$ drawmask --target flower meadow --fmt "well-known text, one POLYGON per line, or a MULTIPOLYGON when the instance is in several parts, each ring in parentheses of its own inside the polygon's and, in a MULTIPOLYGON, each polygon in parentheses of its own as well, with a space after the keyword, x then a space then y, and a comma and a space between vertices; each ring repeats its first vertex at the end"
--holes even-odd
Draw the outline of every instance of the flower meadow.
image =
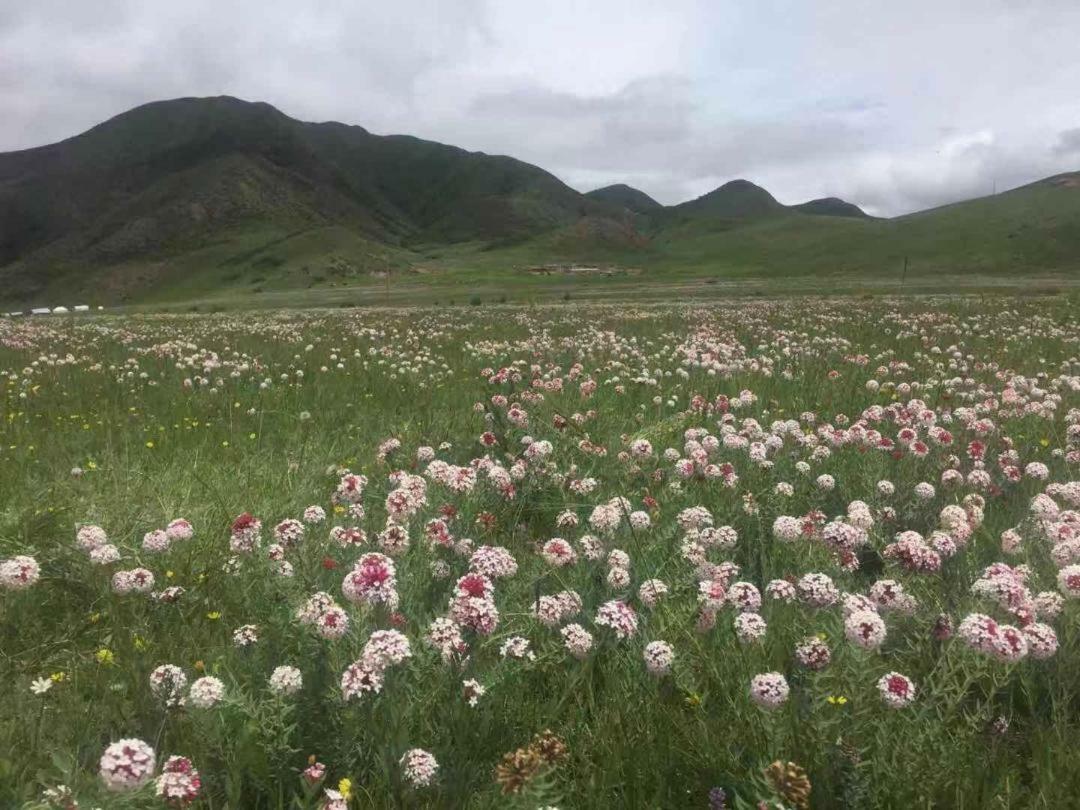
POLYGON ((762 301, 704 306, 619 305, 261 312, 0 321, 0 696, 0 806, 35 808, 549 808, 1072 807, 1080 803, 1080 312, 1067 301, 994 298, 762 301))

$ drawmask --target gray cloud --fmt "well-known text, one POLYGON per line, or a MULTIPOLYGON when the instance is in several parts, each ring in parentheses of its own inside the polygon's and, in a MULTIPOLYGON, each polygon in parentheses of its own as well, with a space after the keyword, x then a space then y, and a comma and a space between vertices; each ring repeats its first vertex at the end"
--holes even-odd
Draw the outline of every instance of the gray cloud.
POLYGON ((999 190, 1080 166, 1080 60, 1073 37, 1080 28, 1080 4, 1067 0, 1028 3, 1017 0, 910 0, 901 16, 891 0, 831 0, 826 4, 771 0, 748 4, 702 0, 591 0, 590 4, 553 0, 542 7, 510 0, 400 0, 390 3, 189 0, 182 4, 152 0, 0 2, 0 150, 23 148, 66 138, 139 103, 176 96, 229 94, 269 102, 297 118, 358 123, 376 132, 402 132, 535 162, 582 190, 614 182, 630 182, 668 204, 691 198, 735 177, 751 178, 788 203, 829 195, 845 197, 878 214, 895 214, 999 190))
POLYGON ((696 197, 733 177, 766 171, 771 166, 809 158, 820 161, 866 147, 866 134, 837 115, 811 116, 795 110, 789 117, 733 119, 717 126, 703 126, 699 86, 682 77, 654 77, 629 84, 608 95, 594 97, 524 85, 477 97, 470 109, 468 129, 456 134, 488 144, 518 143, 518 157, 540 163, 581 188, 617 180, 642 184, 649 193, 668 203, 696 197))
POLYGON ((1059 132, 1057 143, 1053 146, 1053 151, 1055 155, 1066 156, 1076 156, 1080 155, 1080 127, 1078 127, 1059 132))

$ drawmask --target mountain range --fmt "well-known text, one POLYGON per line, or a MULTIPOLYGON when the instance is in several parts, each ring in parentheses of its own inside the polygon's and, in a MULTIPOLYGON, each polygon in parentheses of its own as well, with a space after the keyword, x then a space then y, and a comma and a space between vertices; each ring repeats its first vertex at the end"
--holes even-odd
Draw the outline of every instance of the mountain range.
POLYGON ((831 197, 786 207, 764 189, 746 180, 733 180, 694 200, 667 207, 633 187, 618 184, 581 194, 545 170, 507 156, 490 155, 402 135, 379 136, 355 125, 298 122, 267 104, 219 97, 178 99, 142 105, 57 144, 0 154, 0 299, 21 304, 51 303, 79 294, 105 303, 212 291, 347 285, 395 273, 452 275, 459 268, 479 267, 507 274, 536 265, 586 263, 639 270, 648 274, 749 276, 895 272, 903 260, 922 272, 1072 272, 1080 269, 1080 174, 1062 175, 990 197, 887 220, 870 217, 852 203, 831 197))

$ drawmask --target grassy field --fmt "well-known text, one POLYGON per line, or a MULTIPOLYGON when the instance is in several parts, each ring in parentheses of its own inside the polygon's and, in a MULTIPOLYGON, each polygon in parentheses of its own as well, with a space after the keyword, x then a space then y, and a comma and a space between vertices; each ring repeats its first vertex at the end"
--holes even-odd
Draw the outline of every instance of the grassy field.
POLYGON ((792 286, 783 297, 723 299, 726 290, 692 280, 670 288, 683 305, 648 304, 647 284, 634 302, 520 306, 458 301, 455 306, 341 308, 379 302, 283 292, 203 298, 198 313, 0 320, 0 639, 0 807, 159 808, 712 808, 1072 807, 1080 793, 1080 374, 1078 309, 1068 296, 814 297, 792 286))

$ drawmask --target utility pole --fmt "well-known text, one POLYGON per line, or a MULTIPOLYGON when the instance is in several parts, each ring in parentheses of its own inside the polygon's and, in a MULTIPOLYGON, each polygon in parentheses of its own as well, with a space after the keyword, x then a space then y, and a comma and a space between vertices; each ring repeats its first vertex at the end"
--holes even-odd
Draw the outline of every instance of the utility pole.
POLYGON ((902 273, 901 284, 900 286, 902 291, 906 282, 906 276, 908 269, 909 259, 908 261, 908 256, 904 256, 904 264, 902 273))

